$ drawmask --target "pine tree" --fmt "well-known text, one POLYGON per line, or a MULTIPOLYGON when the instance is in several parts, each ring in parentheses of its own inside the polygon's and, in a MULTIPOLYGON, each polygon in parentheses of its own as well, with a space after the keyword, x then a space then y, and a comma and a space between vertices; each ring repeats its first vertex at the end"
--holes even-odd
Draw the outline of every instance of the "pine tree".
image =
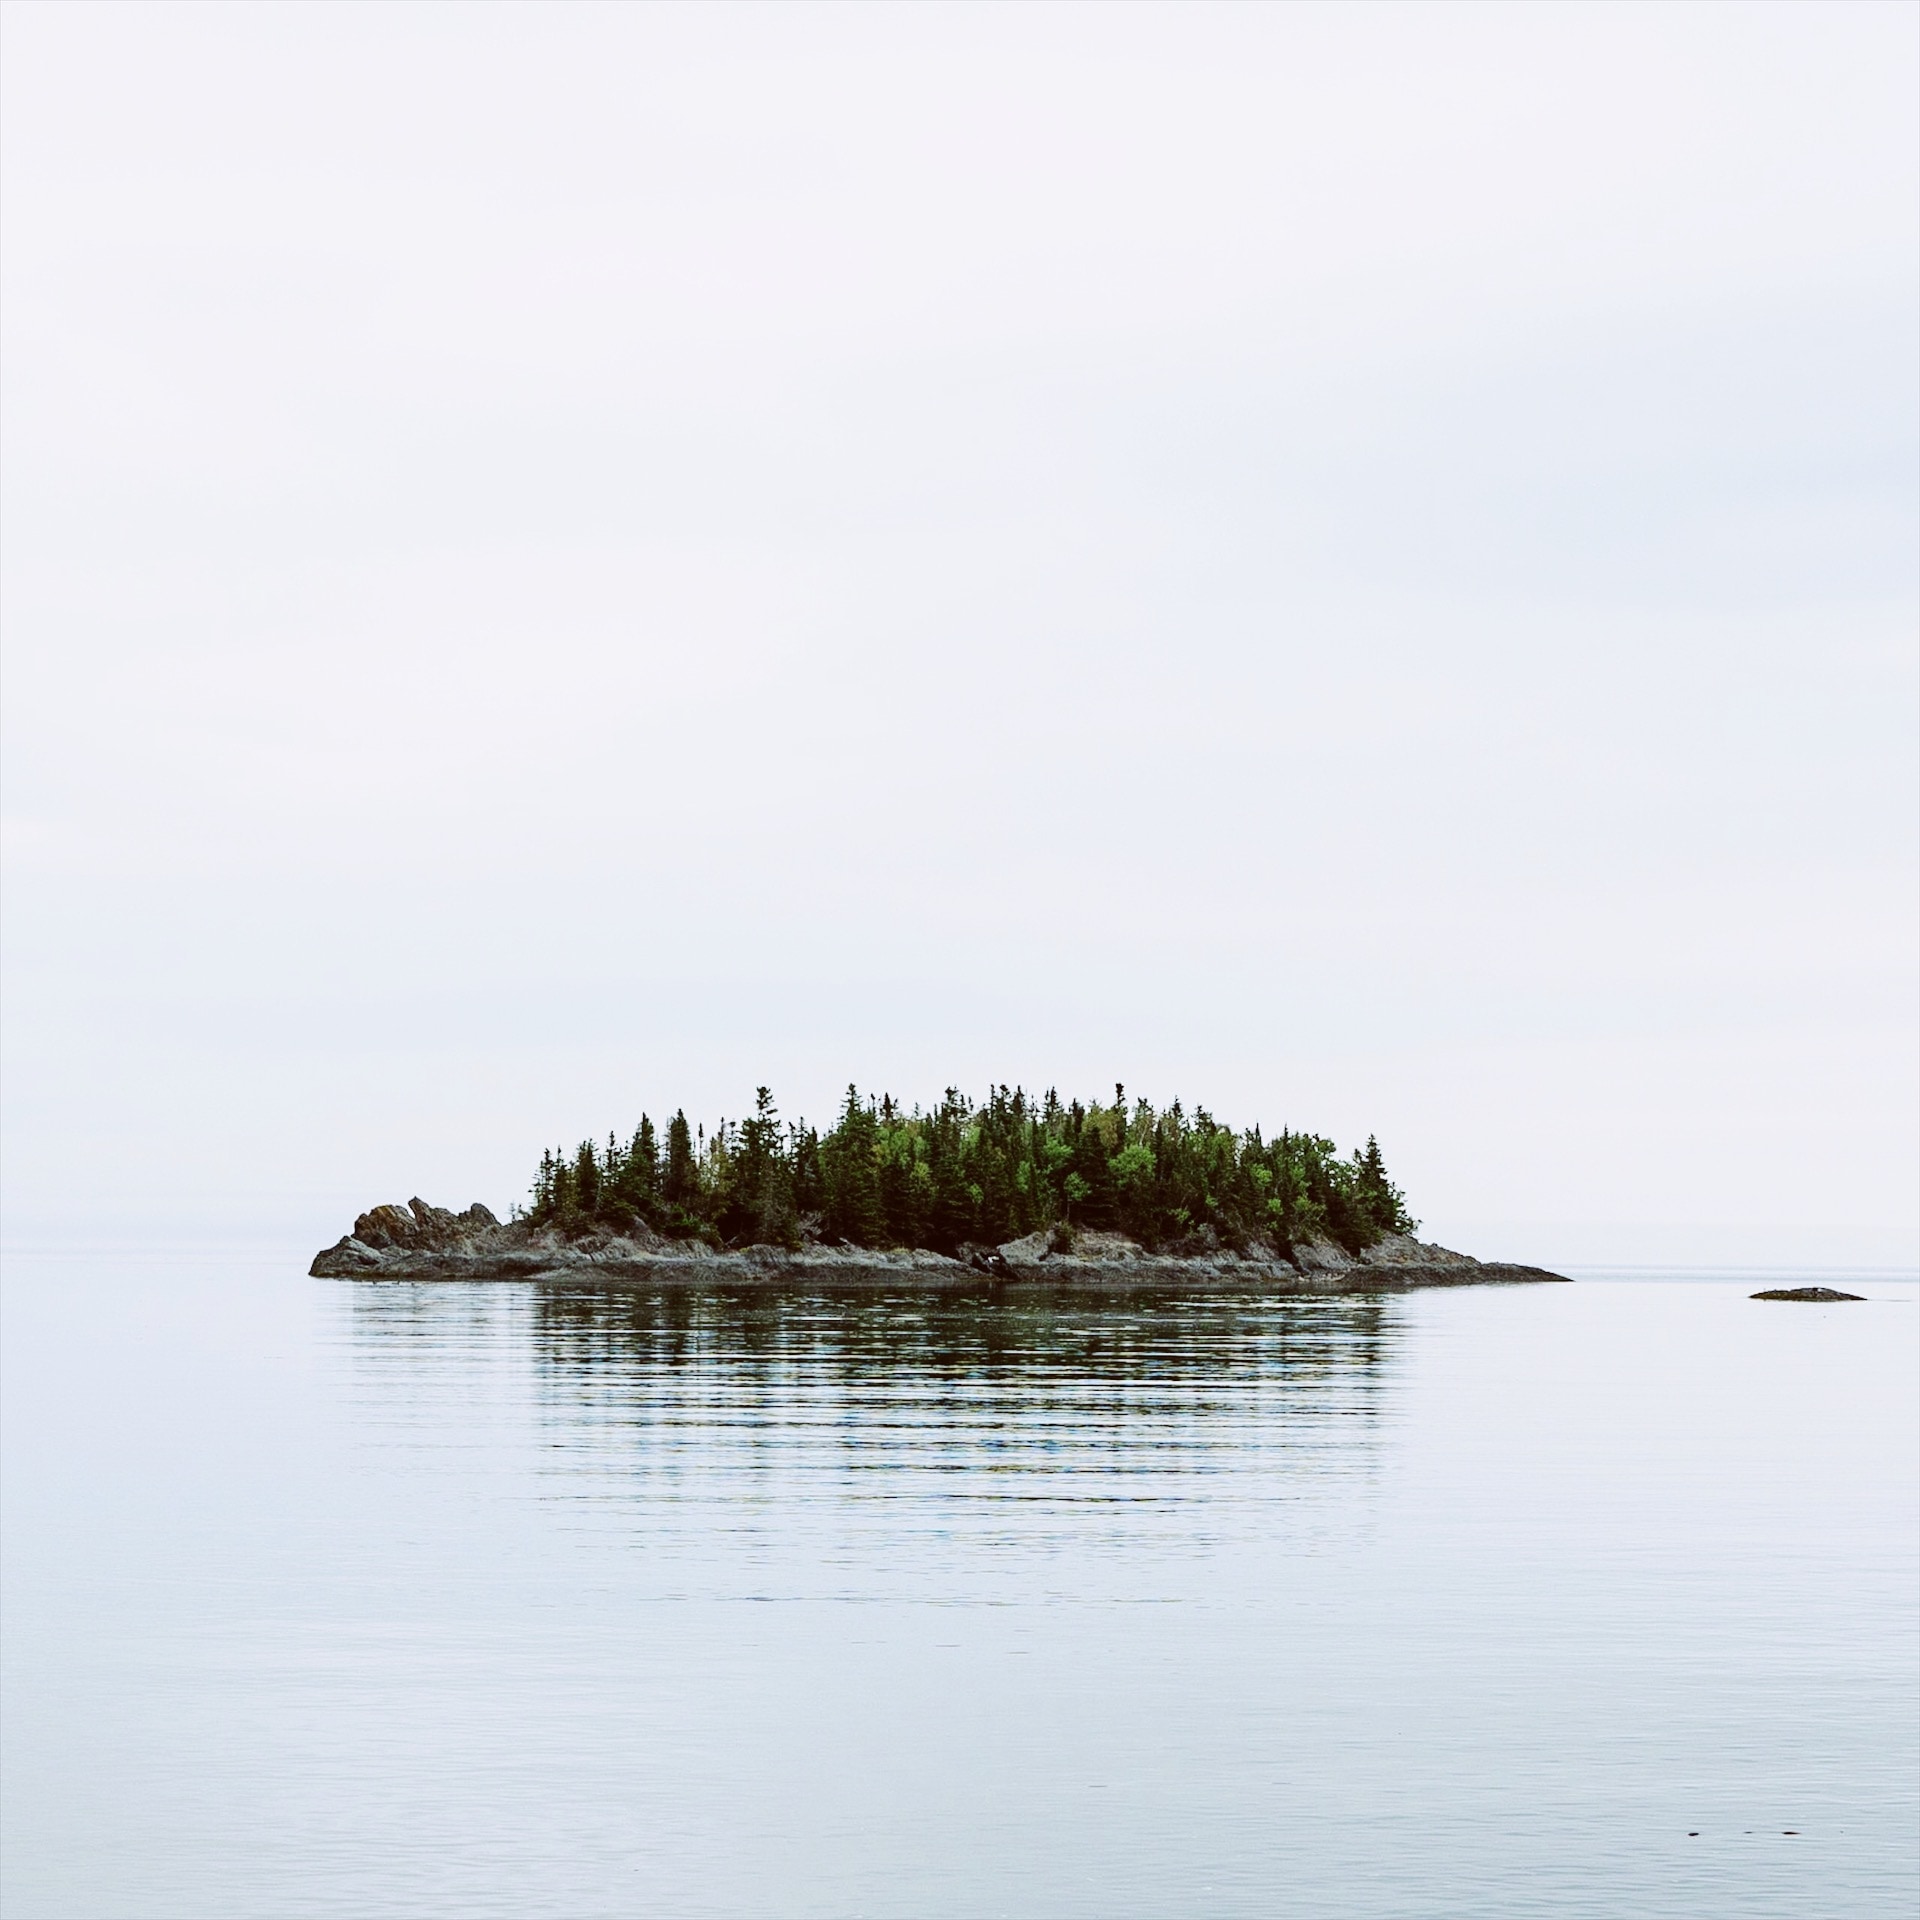
POLYGON ((1097 1229, 1111 1228, 1115 1223, 1116 1193, 1105 1140, 1096 1110, 1082 1110, 1077 1100, 1068 1111, 1073 1124, 1068 1168, 1071 1195, 1070 1218, 1075 1226, 1097 1229))
POLYGON ((650 1204, 658 1195, 660 1172, 654 1128, 650 1118, 643 1112, 629 1155, 629 1161, 636 1197, 645 1204, 650 1204))
POLYGON ((601 1171, 591 1141, 582 1141, 576 1153, 574 1173, 575 1197, 579 1211, 590 1221, 597 1215, 601 1194, 601 1171))
POLYGON ((791 1130, 789 1153, 793 1204, 796 1216, 818 1219, 825 1206, 825 1185, 818 1134, 810 1127, 799 1125, 791 1130))
POLYGON ((662 1153, 645 1114, 630 1141, 543 1150, 526 1220, 568 1232, 647 1221, 668 1233, 737 1245, 761 1241, 793 1246, 812 1233, 862 1246, 907 1245, 953 1252, 968 1241, 998 1242, 1062 1224, 1120 1228, 1149 1247, 1162 1247, 1204 1227, 1236 1249, 1256 1240, 1292 1248, 1327 1235, 1357 1254, 1385 1234, 1416 1230, 1374 1137, 1345 1157, 1324 1137, 1284 1130, 1269 1141, 1257 1126, 1239 1134, 1200 1108, 1190 1118, 1177 1100, 1158 1112, 1142 1098, 1128 1111, 1123 1083, 1115 1083, 1113 1105, 1062 1104, 1055 1089, 1034 1103, 1018 1088, 994 1085, 979 1109, 951 1087, 931 1112, 905 1108, 890 1095, 866 1101, 850 1086, 836 1124, 824 1139, 803 1123, 782 1126, 769 1088, 759 1088, 751 1119, 697 1130, 676 1110, 662 1153))
POLYGON ((668 1203, 691 1210, 699 1194, 692 1133, 683 1111, 676 1111, 668 1129, 667 1164, 663 1193, 668 1203))
POLYGON ((840 1120, 822 1147, 825 1194, 823 1230, 827 1238, 864 1246, 881 1245, 886 1236, 880 1199, 877 1157, 877 1122, 873 1109, 860 1101, 855 1086, 849 1085, 840 1120))
POLYGON ((929 1118, 926 1133, 926 1243, 935 1250, 951 1254, 963 1243, 976 1238, 974 1193, 968 1176, 967 1129, 971 1108, 955 1088, 948 1087, 939 1106, 929 1118))
POLYGON ((929 1186, 925 1167, 918 1158, 916 1137, 907 1127, 896 1125, 883 1140, 879 1176, 880 1202, 887 1242, 895 1246, 914 1247, 926 1245, 929 1186))
POLYGON ((764 1244, 798 1243, 789 1169, 781 1149, 781 1132, 770 1088, 757 1088, 755 1115, 740 1126, 738 1151, 733 1163, 728 1219, 730 1236, 764 1244))
POLYGON ((1389 1179, 1376 1138, 1370 1134, 1364 1152, 1355 1155, 1354 1193, 1359 1209, 1378 1234, 1412 1231, 1414 1224, 1407 1214, 1402 1193, 1389 1179))

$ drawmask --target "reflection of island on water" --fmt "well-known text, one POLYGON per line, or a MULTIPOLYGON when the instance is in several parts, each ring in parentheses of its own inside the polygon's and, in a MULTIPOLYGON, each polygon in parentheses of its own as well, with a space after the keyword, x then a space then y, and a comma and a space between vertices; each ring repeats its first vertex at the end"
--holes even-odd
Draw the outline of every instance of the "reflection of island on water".
POLYGON ((1195 1389, 1268 1378, 1309 1384, 1376 1373, 1390 1332, 1388 1295, 1275 1298, 1147 1291, 1130 1294, 1009 1292, 948 1295, 768 1294, 760 1290, 584 1287, 553 1283, 535 1290, 534 1323, 545 1359, 557 1369, 713 1367, 786 1376, 797 1369, 857 1391, 857 1383, 1003 1387, 1029 1396, 1099 1384, 1137 1404, 1138 1389, 1159 1388, 1190 1400, 1195 1389))
POLYGON ((730 1444, 770 1464, 809 1464, 868 1475, 872 1492, 900 1473, 1100 1474, 1112 1494, 1144 1492, 1149 1480, 1253 1465, 1253 1456, 1286 1454, 1296 1470, 1352 1458, 1376 1415, 1382 1371, 1395 1329, 1395 1303, 1371 1296, 1276 1301, 1258 1296, 1197 1300, 1190 1294, 860 1298, 547 1286, 535 1292, 532 1326, 551 1411, 566 1421, 603 1421, 632 1438, 632 1458, 668 1468, 679 1450, 730 1444))
POLYGON ((1401 1304, 1394 1296, 1290 1297, 1177 1293, 845 1296, 676 1287, 374 1285, 352 1290, 360 1349, 396 1395, 490 1375, 537 1419, 546 1496, 645 1507, 651 1530, 800 1524, 806 1512, 886 1509, 898 1526, 1032 1539, 1165 1523, 1191 1542, 1223 1525, 1231 1509, 1264 1535, 1277 1503, 1298 1510, 1374 1474, 1382 1399, 1391 1397, 1401 1304))

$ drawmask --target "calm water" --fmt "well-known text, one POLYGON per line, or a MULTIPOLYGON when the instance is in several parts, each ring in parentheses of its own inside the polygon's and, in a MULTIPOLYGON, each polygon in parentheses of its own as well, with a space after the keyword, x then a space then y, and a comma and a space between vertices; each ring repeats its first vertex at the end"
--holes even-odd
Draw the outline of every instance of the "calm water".
POLYGON ((5 1292, 5 1920, 312 1915, 1595 1915, 1910 1915, 1917 1897, 1920 1635, 1916 1620, 1916 1287, 1859 1281, 1864 1307, 1751 1304, 1752 1281, 1643 1279, 1323 1302, 1133 1300, 1027 1308, 311 1282, 296 1258, 18 1256, 5 1292))

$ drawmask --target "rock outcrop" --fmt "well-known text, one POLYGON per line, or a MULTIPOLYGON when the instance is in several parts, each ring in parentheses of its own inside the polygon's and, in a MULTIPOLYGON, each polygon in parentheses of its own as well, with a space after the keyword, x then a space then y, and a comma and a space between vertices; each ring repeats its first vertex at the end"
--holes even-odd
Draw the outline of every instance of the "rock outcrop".
POLYGON ((309 1272, 318 1277, 427 1280, 572 1279, 584 1281, 935 1288, 1003 1285, 1257 1288, 1300 1293, 1370 1292, 1434 1286, 1551 1281, 1565 1278, 1535 1267, 1484 1262, 1404 1236, 1389 1236, 1357 1256, 1327 1240, 1286 1250, 1254 1241, 1241 1251, 1220 1247, 1210 1234, 1158 1252, 1113 1233, 1036 1234, 995 1247, 967 1246, 952 1257, 923 1249, 878 1250, 844 1245, 756 1246, 721 1251, 697 1240, 668 1240, 642 1226, 625 1233, 572 1236, 517 1220, 504 1223, 478 1202, 459 1214, 415 1198, 408 1206, 380 1205, 359 1216, 351 1233, 315 1257, 309 1272))
POLYGON ((1755 1300, 1807 1302, 1818 1303, 1863 1301, 1865 1297, 1821 1286, 1805 1286, 1805 1287, 1763 1290, 1749 1297, 1755 1300))

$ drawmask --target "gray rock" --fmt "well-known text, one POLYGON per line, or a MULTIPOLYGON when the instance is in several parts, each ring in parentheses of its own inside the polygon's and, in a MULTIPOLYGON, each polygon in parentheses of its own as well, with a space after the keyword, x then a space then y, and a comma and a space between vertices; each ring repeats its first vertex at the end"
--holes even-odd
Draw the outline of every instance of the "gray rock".
POLYGON ((1321 1239, 1302 1244, 1294 1249, 1294 1260, 1303 1272, 1334 1274, 1345 1273, 1358 1263, 1354 1256, 1331 1240, 1321 1239))
POLYGON ((1212 1234, 1192 1236, 1178 1248, 1154 1253, 1121 1234, 1081 1230, 1068 1239, 1038 1232, 996 1247, 966 1246, 957 1259, 926 1249, 874 1249, 806 1243, 795 1250, 766 1244, 723 1252, 700 1240, 670 1240, 641 1224, 618 1234, 600 1231, 574 1238, 518 1220, 502 1222, 478 1202, 456 1215, 416 1197, 405 1207, 381 1204, 358 1217, 353 1232, 316 1256, 309 1271, 317 1277, 470 1280, 558 1277, 599 1282, 950 1288, 993 1282, 1072 1287, 1260 1288, 1281 1293, 1375 1292, 1428 1286, 1558 1280, 1563 1277, 1530 1267, 1486 1263, 1400 1235, 1381 1242, 1357 1258, 1328 1240, 1285 1251, 1256 1240, 1240 1251, 1223 1248, 1212 1234))

